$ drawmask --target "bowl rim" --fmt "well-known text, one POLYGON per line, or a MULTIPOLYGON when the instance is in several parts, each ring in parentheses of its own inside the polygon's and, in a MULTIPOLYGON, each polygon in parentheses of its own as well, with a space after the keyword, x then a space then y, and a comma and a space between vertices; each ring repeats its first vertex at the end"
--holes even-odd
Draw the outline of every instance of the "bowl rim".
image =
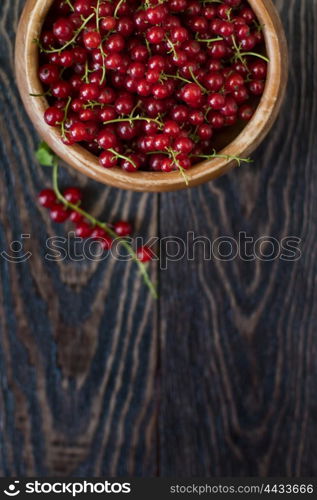
MULTIPOLYGON (((124 171, 118 167, 107 169, 101 167, 97 157, 79 145, 67 146, 61 142, 59 130, 45 124, 43 117, 44 112, 47 107, 47 102, 44 97, 34 98, 29 94, 41 94, 43 90, 42 85, 37 75, 38 61, 38 49, 34 41, 39 35, 42 27, 42 23, 51 5, 54 0, 27 0, 19 23, 16 41, 15 62, 17 81, 21 96, 30 118, 40 135, 57 155, 77 170, 98 181, 111 186, 138 191, 149 192, 158 192, 179 190, 198 185, 224 174, 237 165, 236 161, 226 158, 217 158, 200 162, 192 167, 186 172, 189 182, 187 187, 179 171, 167 173, 140 171, 131 173, 124 171)), ((276 9, 271 0, 247 0, 263 26, 266 49, 269 60, 267 80, 263 95, 252 118, 237 136, 218 153, 225 156, 246 157, 260 144, 271 128, 278 114, 284 95, 287 81, 288 67, 287 45, 284 30, 276 9)))

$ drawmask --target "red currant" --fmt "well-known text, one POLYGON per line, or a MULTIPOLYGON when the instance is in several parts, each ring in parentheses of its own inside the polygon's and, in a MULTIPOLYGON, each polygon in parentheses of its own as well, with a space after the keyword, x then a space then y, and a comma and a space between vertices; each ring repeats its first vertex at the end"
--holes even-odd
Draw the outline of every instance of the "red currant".
POLYGON ((154 256, 154 254, 152 250, 147 246, 142 246, 137 249, 137 256, 140 261, 140 262, 145 263, 150 261, 153 260, 154 256))
POLYGON ((65 189, 63 193, 64 198, 70 203, 76 205, 80 203, 82 201, 83 195, 80 189, 79 189, 75 187, 70 187, 66 189, 65 189))
POLYGON ((55 106, 52 106, 47 109, 44 114, 44 118, 46 123, 51 126, 56 126, 61 123, 64 118, 64 111, 55 106))
POLYGON ((82 221, 77 224, 76 223, 76 228, 75 230, 76 236, 84 239, 89 238, 92 234, 92 227, 87 222, 83 221, 82 221))
POLYGON ((119 221, 114 224, 114 230, 118 236, 123 237, 129 236, 131 235, 133 231, 133 227, 132 226, 129 222, 123 221, 119 221))
POLYGON ((46 208, 50 208, 54 206, 57 202, 57 199, 55 193, 52 189, 44 189, 39 193, 38 198, 40 205, 46 208))
POLYGON ((68 218, 70 213, 69 212, 62 204, 57 203, 51 206, 50 207, 50 215, 52 220, 57 223, 61 223, 65 222, 68 218))

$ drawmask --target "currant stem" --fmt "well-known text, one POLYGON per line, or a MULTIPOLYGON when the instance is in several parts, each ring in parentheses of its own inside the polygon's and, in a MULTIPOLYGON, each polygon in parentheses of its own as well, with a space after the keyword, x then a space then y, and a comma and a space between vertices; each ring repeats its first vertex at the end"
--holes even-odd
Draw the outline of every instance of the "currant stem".
POLYGON ((85 83, 89 83, 89 69, 88 60, 86 60, 85 65, 85 70, 84 74, 82 78, 82 81, 83 79, 85 83))
POLYGON ((205 120, 207 120, 207 116, 209 112, 210 112, 212 108, 209 106, 208 106, 205 111, 204 116, 205 120))
POLYGON ((172 41, 166 36, 166 40, 171 49, 172 52, 176 60, 178 60, 178 56, 174 45, 172 41))
MULTIPOLYGON (((180 172, 184 179, 187 186, 189 185, 189 178, 185 170, 179 163, 177 159, 177 155, 175 151, 173 149, 169 148, 164 151, 165 150, 152 151, 145 153, 149 155, 158 154, 164 154, 170 157, 172 157, 172 159, 174 163, 180 172)), ((195 155, 193 156, 197 156, 199 155, 195 155)))
POLYGON ((249 158, 241 158, 237 156, 233 155, 230 155, 218 154, 214 151, 211 155, 203 154, 196 154, 190 155, 191 157, 207 159, 220 158, 222 158, 228 160, 237 161, 237 162, 239 166, 243 163, 252 163, 253 160, 249 158))
POLYGON ((245 60, 244 61, 244 57, 249 56, 257 57, 269 63, 270 61, 267 57, 261 54, 253 52, 241 52, 241 46, 238 46, 234 35, 232 35, 232 40, 235 51, 236 52, 234 57, 242 62, 247 69, 247 64, 245 60))
POLYGON ((119 17, 117 15, 119 10, 121 6, 125 1, 126 0, 120 0, 118 3, 114 12, 114 17, 117 18, 119 17))
POLYGON ((231 22, 231 18, 232 8, 230 8, 229 10, 228 8, 227 15, 227 19, 230 23, 231 22))
POLYGON ((88 103, 84 105, 83 106, 84 109, 89 109, 87 108, 94 109, 96 107, 102 107, 103 105, 104 104, 97 101, 88 101, 88 103))
POLYGON ((150 44, 146 38, 145 39, 145 43, 148 51, 151 57, 152 54, 152 51, 150 45, 150 44))
POLYGON ((50 90, 49 90, 45 92, 40 94, 34 94, 30 93, 29 95, 32 97, 43 97, 50 96, 52 95, 50 90))
POLYGON ((164 76, 168 78, 178 79, 186 83, 193 83, 192 81, 180 76, 179 74, 174 75, 170 74, 163 74, 162 76, 164 79, 164 76))
POLYGON ((154 151, 149 151, 145 153, 148 155, 164 154, 170 156, 170 154, 166 149, 165 151, 161 150, 156 150, 154 151))
POLYGON ((70 7, 73 12, 74 12, 75 9, 74 8, 70 0, 65 0, 65 1, 69 7, 70 7))
POLYGON ((137 168, 137 166, 133 160, 126 156, 119 153, 115 150, 111 148, 109 148, 108 151, 109 151, 114 154, 114 155, 116 158, 120 158, 127 161, 132 164, 135 168, 136 170, 137 168))
POLYGON ((134 116, 135 111, 136 111, 140 104, 139 100, 134 107, 129 115, 130 118, 133 118, 134 116))
POLYGON ((269 58, 261 54, 252 52, 241 52, 240 55, 241 57, 248 56, 253 56, 261 59, 267 62, 268 63, 270 62, 269 58))
POLYGON ((182 167, 177 159, 177 156, 174 150, 170 148, 166 151, 168 151, 172 157, 174 163, 180 172, 184 180, 187 187, 189 184, 189 178, 184 168, 182 167))
POLYGON ((61 123, 61 135, 64 140, 68 139, 66 138, 65 127, 65 123, 67 119, 69 107, 71 103, 72 99, 73 98, 69 97, 66 105, 64 109, 64 117, 62 122, 61 123))
POLYGON ((71 203, 66 200, 60 191, 58 183, 58 178, 59 168, 58 159, 55 155, 53 162, 53 188, 56 196, 59 201, 67 208, 69 208, 75 211, 91 222, 92 225, 97 226, 101 228, 107 232, 109 236, 120 243, 127 251, 133 260, 137 265, 146 285, 147 285, 153 298, 158 299, 158 294, 156 288, 152 282, 150 278, 148 273, 147 266, 139 260, 136 253, 131 246, 128 241, 120 237, 111 229, 107 223, 101 222, 92 216, 87 212, 78 206, 71 203))
POLYGON ((77 37, 83 30, 88 23, 95 15, 95 13, 93 13, 85 19, 82 25, 78 29, 72 39, 70 40, 63 46, 57 49, 51 49, 47 50, 41 49, 46 53, 54 53, 61 52, 65 49, 70 45, 71 45, 75 42, 77 37))
POLYGON ((217 38, 207 39, 196 38, 196 41, 204 43, 210 43, 220 41, 224 40, 223 39, 222 37, 215 37, 217 38))
POLYGON ((202 92, 206 94, 207 93, 209 92, 200 84, 200 83, 195 76, 193 71, 191 67, 189 67, 189 71, 191 75, 193 80, 199 87, 202 91, 202 92))
POLYGON ((95 9, 96 15, 96 28, 98 32, 100 31, 99 27, 100 17, 99 19, 99 14, 100 0, 97 0, 97 4, 95 9))
MULTIPOLYGON (((106 73, 105 60, 106 55, 103 49, 103 42, 102 40, 99 46, 99 49, 101 53, 102 59, 102 76, 100 81, 100 85, 102 85, 104 82, 106 77, 106 73)), ((97 1, 96 12, 96 28, 98 33, 100 33, 100 21, 99 12, 100 4, 100 0, 97 1)))
POLYGON ((126 122, 141 121, 145 121, 148 123, 153 122, 162 127, 165 125, 157 119, 144 117, 139 116, 133 117, 134 116, 129 116, 125 118, 118 118, 104 122, 102 123, 105 125, 111 124, 113 123, 126 122))

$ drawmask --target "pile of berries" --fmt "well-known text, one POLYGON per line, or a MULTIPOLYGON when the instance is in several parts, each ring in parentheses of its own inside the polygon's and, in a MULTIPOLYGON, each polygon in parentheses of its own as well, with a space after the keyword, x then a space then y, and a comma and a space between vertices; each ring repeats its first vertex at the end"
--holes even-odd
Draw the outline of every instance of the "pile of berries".
POLYGON ((144 3, 139 0, 55 0, 46 20, 39 40, 40 54, 39 76, 50 104, 43 117, 48 125, 60 128, 62 141, 69 146, 78 143, 99 157, 100 164, 107 169, 118 166, 127 171, 146 170, 168 172, 177 169, 183 172, 202 158, 215 157, 214 140, 220 130, 251 118, 264 90, 267 71, 267 60, 264 54, 263 33, 254 13, 245 0, 148 0, 144 3))
MULTIPOLYGON (((132 235, 133 229, 131 223, 122 220, 115 223, 113 225, 100 223, 96 220, 87 213, 88 220, 84 217, 85 212, 80 208, 83 200, 83 194, 81 190, 76 187, 69 187, 63 191, 62 195, 65 203, 60 202, 53 189, 45 189, 40 192, 38 196, 38 200, 40 205, 48 209, 52 220, 57 223, 63 223, 69 220, 74 224, 76 236, 85 239, 89 238, 98 241, 103 250, 109 250, 113 243, 114 239, 122 239, 132 235), (106 230, 105 228, 99 226, 106 226, 106 230), (93 219, 95 223, 91 223, 93 219)), ((154 255, 152 251, 149 247, 144 245, 139 247, 135 254, 138 260, 143 263, 150 261, 154 255)))

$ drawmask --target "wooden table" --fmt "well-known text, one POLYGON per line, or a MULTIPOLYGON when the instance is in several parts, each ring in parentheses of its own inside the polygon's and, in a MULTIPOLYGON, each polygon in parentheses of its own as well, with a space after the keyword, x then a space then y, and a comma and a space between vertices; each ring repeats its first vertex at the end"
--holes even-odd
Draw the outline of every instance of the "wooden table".
MULTIPOLYGON (((0 66, 1 142, 1 250, 9 251, 9 242, 21 240, 21 234, 31 234, 23 240, 24 250, 32 253, 32 257, 20 265, 1 258, 0 318, 1 322, 0 472, 6 476, 57 475, 212 476, 308 476, 317 474, 317 397, 316 281, 317 185, 316 168, 317 154, 317 45, 316 40, 317 0, 276 0, 287 30, 290 52, 290 79, 287 98, 277 124, 254 156, 254 164, 237 169, 227 176, 196 189, 158 196, 107 189, 65 168, 61 183, 82 185, 88 197, 86 205, 95 214, 115 220, 121 217, 135 219, 138 235, 186 238, 187 232, 213 239, 223 236, 237 238, 240 231, 255 239, 265 235, 281 240, 288 235, 301 239, 301 258, 295 262, 234 259, 230 262, 203 259, 202 245, 197 245, 194 261, 183 258, 160 271, 157 264, 151 265, 152 276, 159 278, 160 300, 153 302, 133 266, 107 259, 103 262, 45 261, 45 239, 56 234, 64 236, 64 228, 56 228, 35 202, 37 191, 50 184, 50 171, 38 166, 33 155, 38 141, 17 94, 13 72, 13 50, 16 25, 24 0, 2 0, 0 7, 1 62, 0 66)), ((12 255, 19 255, 15 246, 12 255)))

